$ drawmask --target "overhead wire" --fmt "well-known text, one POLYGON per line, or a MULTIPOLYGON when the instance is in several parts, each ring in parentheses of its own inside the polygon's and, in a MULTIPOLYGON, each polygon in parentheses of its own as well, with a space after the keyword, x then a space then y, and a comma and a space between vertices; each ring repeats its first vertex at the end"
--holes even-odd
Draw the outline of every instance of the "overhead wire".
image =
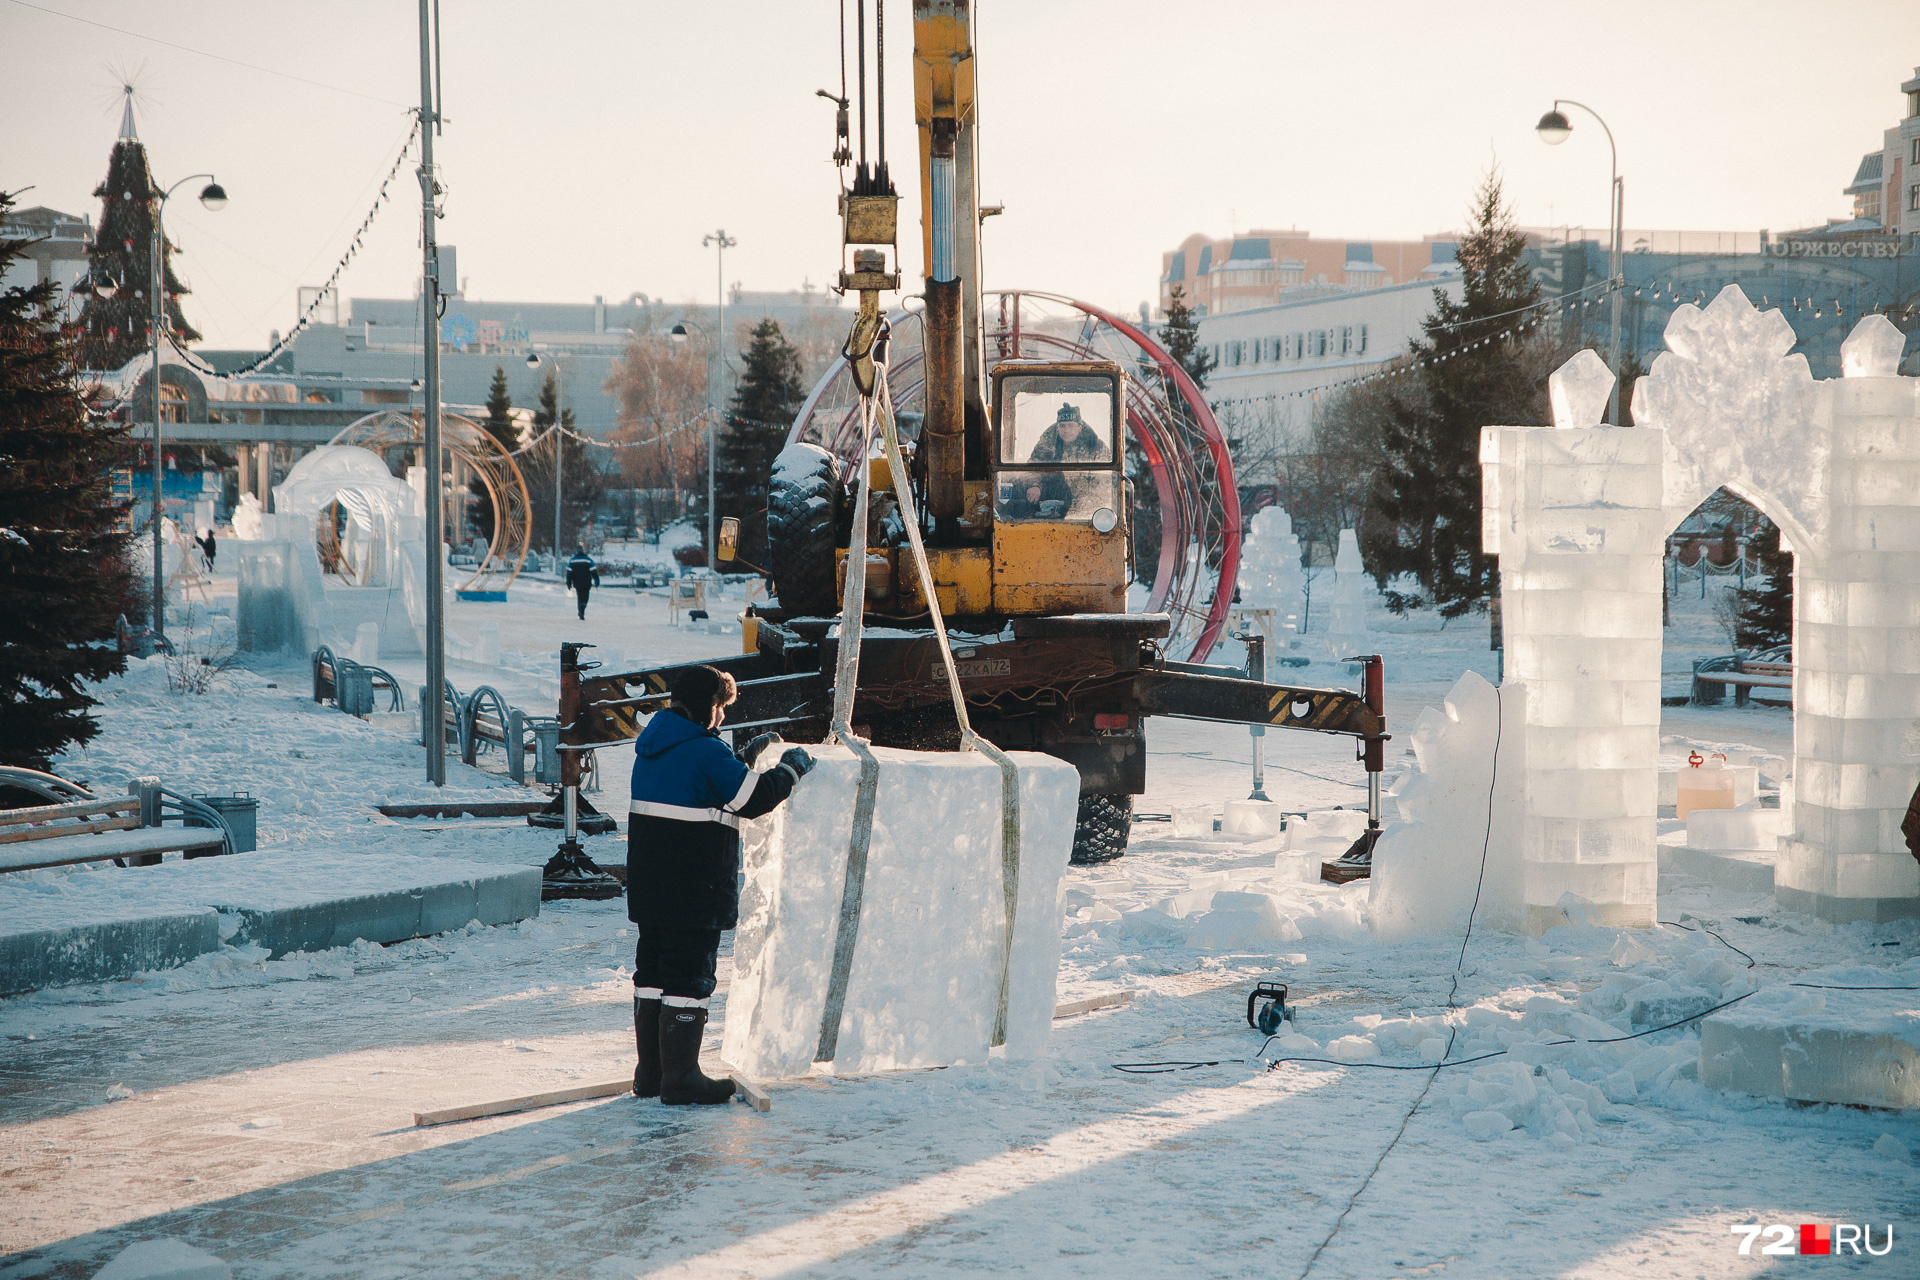
POLYGON ((149 35, 23 0, 10 0, 15 5, 137 39, 312 86, 405 109, 409 105, 375 95, 312 79, 149 35))

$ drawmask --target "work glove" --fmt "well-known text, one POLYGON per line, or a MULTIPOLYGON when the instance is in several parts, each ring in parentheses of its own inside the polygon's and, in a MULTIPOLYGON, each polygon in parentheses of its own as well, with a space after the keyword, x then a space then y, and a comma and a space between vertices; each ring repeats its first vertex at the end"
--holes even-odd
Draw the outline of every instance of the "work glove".
POLYGON ((736 751, 736 758, 752 768, 761 753, 768 748, 784 741, 778 732, 767 732, 754 737, 736 751))
POLYGON ((796 783, 815 767, 815 760, 804 748, 796 746, 790 748, 782 754, 779 766, 788 769, 792 774, 796 783))

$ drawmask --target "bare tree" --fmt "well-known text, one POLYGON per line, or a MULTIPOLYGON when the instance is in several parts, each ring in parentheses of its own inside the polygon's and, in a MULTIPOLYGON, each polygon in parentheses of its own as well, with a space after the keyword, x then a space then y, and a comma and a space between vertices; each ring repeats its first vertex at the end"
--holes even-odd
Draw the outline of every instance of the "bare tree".
POLYGON ((618 424, 608 439, 623 446, 617 450, 623 481, 630 488, 673 490, 678 508, 682 494, 701 488, 705 458, 709 376, 713 361, 711 344, 697 338, 680 344, 655 335, 637 335, 630 339, 603 387, 619 403, 618 424))

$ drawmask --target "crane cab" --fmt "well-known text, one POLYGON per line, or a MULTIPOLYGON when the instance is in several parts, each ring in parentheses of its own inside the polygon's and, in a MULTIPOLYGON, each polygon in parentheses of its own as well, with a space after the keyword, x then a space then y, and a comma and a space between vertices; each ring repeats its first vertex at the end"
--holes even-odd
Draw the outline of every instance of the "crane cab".
POLYGON ((1130 544, 1124 483, 1125 379, 1119 366, 1110 362, 1006 363, 991 370, 990 418, 993 443, 990 466, 992 606, 995 613, 1009 616, 1124 612, 1130 544))

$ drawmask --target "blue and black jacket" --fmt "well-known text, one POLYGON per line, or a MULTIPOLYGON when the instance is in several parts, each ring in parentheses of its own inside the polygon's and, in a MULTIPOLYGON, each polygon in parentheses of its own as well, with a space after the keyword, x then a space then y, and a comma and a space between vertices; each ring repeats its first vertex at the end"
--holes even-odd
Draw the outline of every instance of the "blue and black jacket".
POLYGON ((585 593, 590 587, 599 585, 599 570, 590 557, 583 553, 578 553, 569 561, 565 576, 565 585, 579 592, 585 593))
POLYGON ((798 779, 792 769, 783 765, 759 774, 740 761, 714 731, 703 728, 672 709, 655 714, 637 741, 631 793, 627 885, 629 919, 644 926, 679 929, 732 929, 738 920, 739 821, 765 815, 788 797, 798 779))

